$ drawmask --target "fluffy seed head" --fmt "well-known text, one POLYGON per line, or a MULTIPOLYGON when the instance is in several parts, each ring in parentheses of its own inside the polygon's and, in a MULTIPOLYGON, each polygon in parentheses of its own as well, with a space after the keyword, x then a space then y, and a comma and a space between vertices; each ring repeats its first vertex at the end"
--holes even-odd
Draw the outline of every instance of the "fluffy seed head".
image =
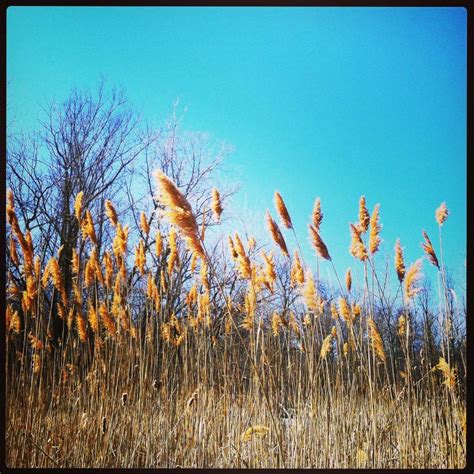
POLYGON ((161 233, 158 231, 156 235, 155 245, 156 251, 156 253, 158 257, 161 256, 163 248, 163 245, 161 233))
POLYGON ((309 233, 312 245, 318 255, 324 259, 331 261, 331 257, 330 256, 327 248, 325 244, 321 238, 317 230, 310 224, 308 225, 309 233))
POLYGON ((274 201, 276 210, 280 217, 282 224, 288 229, 289 229, 293 228, 292 221, 282 197, 278 191, 275 191, 274 196, 274 201))
POLYGON ((78 221, 81 222, 82 211, 83 191, 80 191, 75 198, 74 207, 75 216, 78 221))
POLYGON ((426 232, 423 229, 422 234, 422 235, 425 241, 426 242, 422 243, 422 247, 429 261, 435 266, 439 269, 439 263, 433 247, 431 242, 426 232))
POLYGON ((109 219, 112 225, 112 226, 116 226, 118 222, 118 219, 116 211, 111 201, 106 199, 105 204, 105 213, 106 215, 109 219))
POLYGON ((359 222, 358 226, 360 231, 360 233, 365 233, 367 230, 369 226, 370 220, 370 216, 366 206, 366 201, 365 196, 361 196, 359 203, 359 222))
POLYGON ((231 236, 229 234, 228 237, 228 243, 231 256, 233 260, 234 260, 238 258, 238 254, 235 247, 234 242, 231 236))
POLYGON ((212 197, 211 208, 213 212, 213 217, 216 222, 220 222, 220 218, 223 210, 221 203, 220 194, 216 188, 212 188, 212 197))
POLYGON ((274 241, 279 247, 284 255, 289 258, 289 255, 286 243, 280 230, 278 226, 271 216, 268 209, 266 213, 266 218, 267 226, 271 236, 274 241))
POLYGON ((305 278, 303 268, 297 250, 295 250, 294 253, 294 257, 293 264, 291 270, 291 284, 295 287, 297 283, 301 285, 305 283, 305 278))
POLYGON ((250 426, 243 434, 242 437, 242 441, 245 442, 249 442, 254 437, 262 437, 266 435, 270 430, 268 427, 261 425, 250 426))
POLYGON ((407 319, 406 319, 405 315, 401 314, 398 320, 398 335, 400 336, 404 336, 406 333, 406 323, 407 319))
POLYGON ((381 361, 385 361, 385 357, 386 358, 382 339, 376 327, 375 323, 372 318, 368 320, 371 341, 374 352, 381 361))
POLYGON ((346 272, 345 279, 346 287, 348 292, 350 292, 351 291, 352 283, 351 269, 349 267, 346 272))
POLYGON ((400 283, 403 282, 405 275, 405 268, 403 256, 403 250, 400 243, 400 239, 397 239, 395 246, 395 255, 394 259, 396 272, 400 283))
POLYGON ((375 207, 370 220, 369 246, 369 250, 371 254, 374 254, 378 249, 381 242, 380 236, 379 236, 381 228, 379 224, 379 203, 375 207))
POLYGON ((318 231, 319 231, 322 220, 323 220, 324 214, 322 213, 321 206, 320 198, 318 197, 315 201, 313 210, 312 215, 312 223, 314 228, 318 231))
POLYGON ((418 259, 415 263, 410 266, 407 271, 405 277, 405 295, 408 301, 409 300, 422 290, 416 286, 417 282, 422 278, 421 270, 422 264, 422 259, 418 259))
POLYGON ((350 252, 352 256, 364 262, 368 257, 367 251, 361 238, 361 234, 358 225, 357 227, 351 223, 350 225, 351 235, 351 239, 350 252))
POLYGON ((321 359, 325 359, 329 352, 330 352, 332 339, 333 339, 333 335, 330 333, 323 341, 320 352, 320 357, 321 359))
POLYGON ((94 244, 97 244, 97 240, 92 216, 89 210, 87 208, 86 213, 86 215, 82 222, 82 232, 85 240, 88 236, 94 244))
POLYGON ((148 222, 148 220, 145 213, 142 211, 140 215, 140 227, 143 232, 147 235, 149 234, 150 230, 150 226, 148 222))
POLYGON ((181 192, 173 181, 169 178, 161 171, 157 169, 153 174, 159 186, 160 190, 160 199, 165 206, 172 208, 177 208, 188 212, 192 215, 192 209, 189 203, 185 197, 181 192))
POLYGON ((439 226, 442 226, 447 219, 448 215, 449 215, 449 211, 447 207, 445 202, 444 202, 436 209, 435 213, 435 217, 437 222, 439 226))
POLYGON ((443 382, 450 390, 454 389, 456 381, 456 369, 451 369, 449 365, 443 357, 440 357, 438 364, 434 367, 442 373, 445 379, 443 382))

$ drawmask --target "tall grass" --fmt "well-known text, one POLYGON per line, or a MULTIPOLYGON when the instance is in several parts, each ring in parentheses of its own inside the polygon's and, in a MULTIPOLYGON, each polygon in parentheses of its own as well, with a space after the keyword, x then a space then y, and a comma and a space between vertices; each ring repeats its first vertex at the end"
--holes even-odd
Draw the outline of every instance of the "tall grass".
MULTIPOLYGON (((448 215, 445 205, 435 214, 440 228, 440 265, 427 233, 423 247, 428 259, 439 270, 443 309, 438 339, 417 332, 416 300, 420 292, 421 259, 406 269, 401 244, 396 241, 394 271, 400 284, 398 300, 390 299, 374 264, 380 242, 379 205, 370 216, 363 196, 359 204, 359 221, 350 225, 352 253, 364 276, 360 288, 355 288, 350 268, 346 273, 343 286, 321 234, 323 216, 320 199, 316 200, 309 231, 310 241, 318 257, 331 263, 339 286, 325 291, 319 278, 302 259, 301 250, 291 253, 284 235, 268 211, 266 220, 271 238, 284 257, 282 265, 277 265, 274 252, 257 254, 255 240, 244 243, 238 234, 228 237, 230 254, 212 258, 205 237, 205 225, 198 223, 189 202, 174 183, 161 172, 155 174, 166 218, 172 225, 168 234, 152 231, 149 217, 142 212, 138 221, 140 237, 132 252, 129 241, 130 227, 122 225, 111 201, 105 203, 106 215, 115 234, 111 248, 99 251, 93 217, 82 205, 82 192, 76 198, 73 212, 82 232, 71 262, 66 262, 71 282, 66 281, 60 251, 43 266, 34 248, 30 231, 22 232, 15 212, 14 195, 8 193, 9 255, 6 355, 7 414, 6 441, 7 466, 14 467, 309 467, 321 468, 372 467, 463 467, 466 455, 466 412, 462 345, 453 344, 452 318, 442 252, 441 229, 448 215), (229 258, 242 290, 237 292, 225 277, 229 258), (193 278, 183 283, 180 269, 190 261, 193 278)), ((290 214, 279 192, 274 200, 284 228, 294 230, 290 214)), ((208 202, 216 223, 225 210, 215 188, 208 202)))

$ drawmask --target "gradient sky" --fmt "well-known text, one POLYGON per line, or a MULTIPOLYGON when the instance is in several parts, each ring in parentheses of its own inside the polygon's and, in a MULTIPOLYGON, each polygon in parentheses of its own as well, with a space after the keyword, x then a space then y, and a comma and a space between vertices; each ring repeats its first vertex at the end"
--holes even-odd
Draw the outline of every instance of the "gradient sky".
MULTIPOLYGON (((438 232, 433 211, 445 200, 452 213, 443 228, 444 261, 464 287, 466 248, 466 14, 465 8, 325 8, 236 8, 28 7, 10 7, 7 11, 7 37, 8 119, 13 119, 15 128, 27 130, 36 127, 41 105, 66 98, 72 86, 94 88, 102 75, 109 85, 121 85, 136 108, 152 123, 162 123, 177 98, 186 110, 183 128, 209 132, 212 137, 235 146, 226 166, 227 179, 240 183, 241 189, 231 205, 247 217, 257 235, 265 235, 263 216, 266 208, 273 210, 273 193, 276 188, 283 194, 308 261, 315 262, 307 241, 306 225, 317 195, 322 201, 324 216, 321 232, 340 274, 355 263, 347 251, 350 241, 348 222, 357 220, 359 195, 365 194, 370 211, 380 202, 383 244, 377 260, 392 263, 395 239, 401 237, 407 265, 421 256, 421 230, 425 228, 438 250, 438 232)), ((432 267, 425 261, 424 274, 433 276, 432 267)), ((295 245, 291 234, 285 234, 292 249, 295 245)))

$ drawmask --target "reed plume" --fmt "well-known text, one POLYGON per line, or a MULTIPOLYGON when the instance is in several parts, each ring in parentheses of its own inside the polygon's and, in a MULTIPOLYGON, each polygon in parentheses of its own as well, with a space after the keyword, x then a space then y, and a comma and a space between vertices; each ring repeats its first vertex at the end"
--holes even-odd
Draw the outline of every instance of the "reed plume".
POLYGON ((315 314, 322 314, 324 307, 324 302, 321 297, 318 293, 313 276, 312 272, 308 269, 306 273, 305 280, 305 284, 302 290, 302 294, 305 300, 307 308, 315 314))
POLYGON ((405 277, 405 295, 407 300, 409 300, 415 296, 415 295, 421 291, 421 288, 416 286, 417 282, 422 278, 421 270, 422 266, 422 259, 418 259, 415 263, 410 266, 407 271, 405 277))
POLYGON ((371 317, 368 321, 371 340, 372 347, 375 353, 380 360, 384 362, 386 358, 382 339, 372 318, 371 317))
POLYGON ((292 221, 282 197, 278 191, 275 191, 274 196, 275 207, 280 217, 282 224, 288 229, 292 229, 293 227, 292 221))
POLYGON ((158 231, 156 235, 155 242, 155 248, 156 254, 158 257, 161 256, 163 249, 163 243, 161 233, 158 231))
POLYGON ((110 200, 106 200, 105 203, 105 213, 106 215, 109 219, 113 227, 117 227, 118 221, 117 213, 114 207, 112 202, 110 200))
POLYGON ((243 442, 247 442, 251 441, 254 436, 261 437, 265 436, 270 430, 268 427, 261 425, 255 425, 257 426, 252 426, 250 427, 244 432, 242 436, 242 440, 243 442))
POLYGON ((49 273, 51 277, 51 280, 55 288, 57 289, 61 296, 64 307, 67 307, 68 302, 66 293, 60 268, 58 262, 54 256, 49 261, 48 265, 49 269, 49 273))
POLYGON ((7 204, 6 208, 7 218, 7 222, 11 225, 16 216, 15 215, 14 195, 12 190, 8 188, 7 195, 7 204))
POLYGON ((109 252, 105 251, 104 255, 105 275, 105 284, 107 288, 111 288, 112 284, 113 274, 113 265, 112 258, 109 252))
MULTIPOLYGON (((246 252, 239 235, 235 232, 234 242, 234 249, 237 254, 237 259, 238 269, 240 276, 244 279, 250 279, 252 276, 252 268, 250 260, 246 252)), ((233 240, 229 239, 229 244, 233 240)))
POLYGON ((290 258, 286 244, 282 234, 278 226, 271 216, 268 210, 266 212, 266 217, 267 227, 273 240, 278 246, 281 250, 284 255, 288 258, 290 258))
POLYGON ((321 223, 323 219, 324 215, 322 212, 320 199, 319 197, 315 200, 314 207, 312 213, 312 223, 314 228, 318 231, 319 231, 321 223))
POLYGON ((112 247, 114 254, 117 258, 123 258, 127 251, 127 243, 129 230, 128 226, 122 227, 121 223, 117 223, 116 229, 116 233, 112 243, 112 247))
POLYGON ((17 266, 19 266, 19 260, 17 252, 16 243, 15 238, 14 240, 13 236, 10 236, 10 243, 9 247, 10 253, 10 258, 13 263, 17 266))
POLYGON ((439 357, 439 363, 434 367, 443 374, 444 378, 443 384, 444 384, 451 390, 455 389, 456 379, 456 370, 451 368, 450 366, 443 357, 439 357))
POLYGON ((83 191, 80 191, 77 195, 75 199, 74 206, 74 210, 75 216, 78 222, 81 223, 83 206, 83 191))
POLYGON ((138 244, 135 248, 135 264, 139 271, 142 276, 145 274, 145 267, 146 259, 144 242, 141 238, 138 244))
POLYGON ((86 324, 85 320, 80 313, 81 312, 77 312, 76 315, 76 325, 80 341, 84 343, 85 342, 87 341, 87 331, 86 324))
POLYGON ((89 302, 88 315, 88 320, 92 330, 96 333, 97 333, 99 328, 98 323, 98 317, 97 312, 94 306, 94 305, 89 302))
POLYGON ((422 234, 422 235, 425 241, 426 242, 422 243, 422 247, 429 261, 435 266, 439 269, 440 269, 439 263, 433 247, 431 242, 426 232, 423 229, 422 234))
POLYGON ((370 219, 369 245, 369 250, 372 255, 378 250, 381 240, 379 235, 381 230, 381 226, 379 224, 379 204, 377 204, 374 209, 374 210, 370 219))
POLYGON ((404 279, 405 275, 405 267, 403 255, 403 250, 400 243, 400 239, 397 239, 395 246, 395 258, 394 256, 395 267, 398 279, 400 283, 402 283, 404 279))
POLYGON ((321 348, 320 353, 320 357, 321 359, 325 359, 330 351, 331 349, 331 344, 333 337, 332 333, 329 334, 329 335, 324 338, 321 348))
POLYGON ((442 226, 447 219, 447 218, 449 214, 449 210, 446 206, 446 205, 445 201, 436 209, 435 214, 435 218, 439 226, 442 226))
POLYGON ((350 307, 346 299, 342 296, 340 296, 338 300, 339 312, 347 323, 352 323, 352 319, 353 320, 350 307))
POLYGON ((254 237, 250 237, 248 240, 247 245, 247 249, 249 252, 251 251, 255 248, 256 244, 256 239, 254 237))
POLYGON ((271 292, 273 293, 273 287, 276 281, 277 277, 275 268, 275 264, 272 253, 267 255, 263 250, 262 252, 262 256, 265 262, 264 271, 265 280, 271 292))
POLYGON ((330 256, 327 248, 325 244, 321 238, 317 230, 310 224, 308 224, 309 233, 312 245, 315 250, 319 256, 326 260, 331 261, 331 257, 330 256))
POLYGON ((292 286, 296 286, 297 284, 301 285, 305 283, 305 277, 302 265, 297 250, 296 251, 295 249, 294 254, 293 264, 291 268, 291 273, 290 277, 292 286))
POLYGON ((213 213, 213 217, 216 223, 220 222, 220 218, 223 211, 223 208, 222 208, 220 195, 217 189, 213 187, 212 192, 212 197, 211 208, 213 213))
POLYGON ((171 227, 169 233, 169 242, 170 253, 168 259, 168 263, 167 267, 168 273, 171 277, 172 272, 178 259, 178 253, 176 236, 176 232, 174 228, 175 227, 171 227))
POLYGON ((403 314, 399 316, 398 323, 398 335, 401 337, 405 336, 406 332, 406 328, 407 318, 403 314))
POLYGON ((351 270, 349 267, 346 272, 345 277, 346 288, 349 293, 351 292, 352 285, 352 281, 351 270))
POLYGON ((274 336, 277 337, 279 334, 280 327, 282 326, 282 323, 280 315, 275 311, 272 315, 272 331, 274 336))
POLYGON ((150 226, 147 218, 145 213, 142 211, 140 215, 140 227, 143 232, 147 235, 149 234, 150 230, 150 226))
POLYGON ((16 309, 11 316, 9 326, 9 330, 15 334, 19 334, 21 331, 21 320, 18 312, 16 309))
POLYGON ((362 234, 366 232, 368 230, 370 221, 370 215, 366 206, 366 201, 365 196, 361 196, 360 200, 359 201, 359 221, 358 225, 359 233, 362 234))
POLYGON ((105 304, 101 303, 99 310, 99 312, 105 327, 111 336, 115 336, 115 324, 113 320, 110 316, 109 312, 105 304))
POLYGON ((201 258, 205 259, 205 254, 199 236, 197 224, 190 205, 186 198, 181 192, 173 181, 160 171, 155 171, 154 176, 158 183, 160 188, 160 199, 168 209, 167 215, 171 223, 180 229, 190 250, 198 254, 201 258))
POLYGON ((350 223, 351 237, 350 253, 354 257, 362 261, 366 261, 368 257, 367 250, 361 238, 361 234, 359 230, 359 226, 356 227, 354 224, 350 223))
POLYGON ((238 254, 235 247, 234 242, 231 236, 229 235, 227 236, 229 249, 230 250, 230 254, 232 259, 235 260, 238 258, 238 254))
POLYGON ((97 240, 92 216, 89 210, 87 208, 85 218, 82 220, 81 225, 84 240, 88 238, 96 245, 97 245, 97 240))

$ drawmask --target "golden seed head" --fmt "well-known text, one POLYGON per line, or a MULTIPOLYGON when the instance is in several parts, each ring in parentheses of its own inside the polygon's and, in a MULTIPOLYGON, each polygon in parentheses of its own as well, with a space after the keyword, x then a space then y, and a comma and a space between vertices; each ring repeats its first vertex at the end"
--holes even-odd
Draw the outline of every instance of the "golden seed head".
POLYGON ((294 257, 293 264, 291 268, 291 282, 292 286, 296 286, 297 284, 301 285, 304 284, 305 280, 304 271, 297 250, 295 250, 294 253, 294 257))
POLYGON ((150 226, 148 222, 148 220, 145 213, 142 211, 140 215, 140 227, 143 232, 147 235, 149 234, 150 230, 150 226))
POLYGON ((423 229, 422 234, 422 235, 425 241, 426 242, 422 243, 422 247, 429 261, 435 266, 439 269, 440 269, 438 260, 431 242, 426 232, 423 229))
POLYGON ((155 246, 156 250, 156 254, 158 257, 161 256, 163 249, 163 245, 161 233, 158 231, 156 235, 155 246))
POLYGON ((417 282, 422 278, 421 270, 422 264, 422 259, 418 259, 414 264, 409 267, 406 273, 405 278, 405 295, 407 300, 409 300, 415 296, 422 289, 416 286, 417 282))
POLYGON ((446 206, 446 205, 445 201, 436 209, 435 213, 435 217, 437 222, 439 226, 442 226, 447 219, 447 218, 449 214, 449 210, 446 206))
POLYGON ((328 354, 329 353, 331 348, 331 344, 333 337, 332 333, 330 333, 323 341, 320 352, 320 357, 321 359, 325 359, 328 354))
POLYGON ((268 427, 261 425, 250 426, 242 435, 242 440, 243 442, 247 442, 251 441, 253 437, 262 437, 266 435, 270 430, 268 427))
POLYGON ((451 390, 455 389, 456 379, 456 369, 452 369, 443 357, 440 356, 438 364, 434 367, 443 373, 444 379, 443 383, 451 390))
POLYGON ((118 220, 117 213, 111 201, 106 199, 105 204, 105 213, 106 215, 109 219, 113 227, 117 226, 118 220))
POLYGON ((223 210, 221 203, 220 195, 217 189, 213 187, 212 192, 212 197, 211 208, 213 213, 213 217, 216 222, 220 222, 220 218, 223 210))
POLYGON ((275 207, 280 217, 282 223, 287 229, 291 229, 293 228, 292 221, 282 197, 278 191, 275 191, 274 198, 275 203, 275 207))
POLYGON ((332 261, 330 256, 327 248, 325 244, 321 238, 317 230, 310 224, 308 226, 312 245, 315 250, 320 257, 329 261, 332 261))
POLYGON ((144 242, 141 238, 140 240, 137 247, 136 245, 135 252, 135 264, 137 268, 138 268, 141 275, 145 275, 145 269, 146 259, 144 242))
POLYGON ((315 202, 312 214, 312 223, 314 228, 318 231, 319 231, 322 220, 323 220, 324 214, 322 213, 321 206, 320 198, 318 197, 315 202))
POLYGON ((81 222, 82 215, 82 211, 83 191, 80 191, 75 198, 74 207, 75 216, 78 221, 81 222))
POLYGON ((404 336, 406 333, 406 323, 407 319, 406 319, 405 315, 401 314, 398 320, 398 335, 400 336, 404 336))
POLYGON ((284 255, 289 258, 289 255, 286 243, 280 230, 278 226, 271 216, 267 209, 266 216, 267 227, 273 240, 278 246, 281 250, 284 255))
POLYGON ((371 341, 374 352, 381 361, 385 361, 385 357, 386 358, 382 339, 372 318, 368 320, 371 341))
POLYGON ((395 267, 400 284, 401 283, 403 282, 405 275, 405 268, 403 256, 403 250, 400 243, 400 239, 397 239, 395 246, 395 255, 394 259, 395 263, 395 267))
POLYGON ((366 206, 366 201, 365 196, 361 196, 359 203, 359 221, 358 225, 360 232, 361 233, 365 233, 367 230, 369 226, 370 220, 370 216, 366 206))
POLYGON ((351 239, 350 252, 353 257, 358 259, 364 262, 368 257, 367 251, 361 238, 361 234, 359 228, 355 226, 352 222, 350 225, 351 235, 351 239))
POLYGON ((379 224, 379 203, 375 207, 371 217, 370 218, 370 222, 369 245, 369 250, 372 255, 378 250, 381 240, 379 235, 381 230, 381 226, 379 224))
POLYGON ((352 283, 351 269, 349 268, 348 268, 345 275, 345 280, 347 291, 349 292, 351 291, 352 283))

